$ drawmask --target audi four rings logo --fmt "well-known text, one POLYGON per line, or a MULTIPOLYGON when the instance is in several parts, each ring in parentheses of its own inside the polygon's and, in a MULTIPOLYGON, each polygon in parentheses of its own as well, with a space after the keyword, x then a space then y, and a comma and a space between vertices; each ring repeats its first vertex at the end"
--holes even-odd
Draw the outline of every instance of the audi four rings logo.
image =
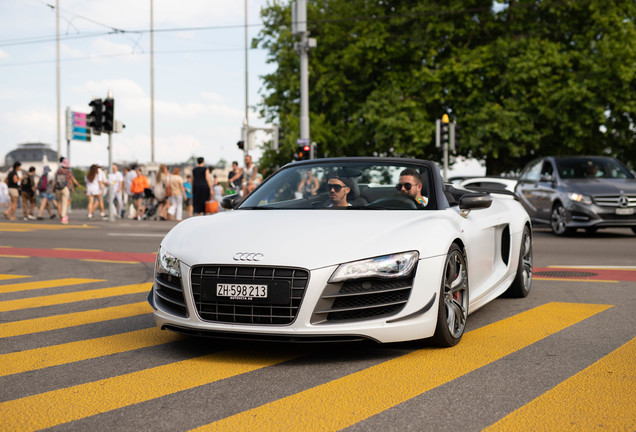
POLYGON ((261 253, 251 253, 239 252, 234 255, 233 259, 236 261, 259 261, 263 259, 264 255, 261 253))
POLYGON ((620 207, 628 207, 629 203, 628 199, 626 196, 622 195, 621 197, 620 195, 618 202, 620 207))

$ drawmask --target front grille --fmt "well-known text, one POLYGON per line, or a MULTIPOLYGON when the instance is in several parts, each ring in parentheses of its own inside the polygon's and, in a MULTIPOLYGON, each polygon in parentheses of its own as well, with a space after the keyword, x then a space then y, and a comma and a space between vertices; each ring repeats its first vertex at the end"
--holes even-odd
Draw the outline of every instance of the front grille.
POLYGON ((155 282, 154 291, 156 295, 156 305, 161 309, 176 316, 186 317, 188 316, 187 309, 185 302, 183 290, 180 277, 176 277, 172 275, 164 273, 160 273, 156 275, 155 282))
POLYGON ((320 298, 325 302, 330 303, 329 307, 315 311, 313 321, 318 323, 327 321, 334 322, 351 321, 392 316, 401 311, 407 302, 411 291, 413 278, 394 280, 379 280, 375 279, 351 281, 345 282, 336 294, 325 294, 320 298))
POLYGON ((193 296, 197 312, 202 320, 212 322, 251 324, 278 325, 290 324, 295 319, 308 283, 309 275, 307 270, 293 268, 246 266, 232 266, 207 265, 193 267, 191 274, 193 296), (288 300, 283 304, 270 304, 266 301, 237 300, 223 299, 216 301, 204 300, 204 290, 214 289, 219 282, 226 283, 267 283, 287 287, 282 295, 288 300))
MULTIPOLYGON (((621 195, 598 195, 593 197, 594 202, 598 205, 604 207, 619 207, 619 200, 621 195)), ((628 207, 632 207, 636 206, 636 195, 623 195, 627 198, 628 202, 628 207)))

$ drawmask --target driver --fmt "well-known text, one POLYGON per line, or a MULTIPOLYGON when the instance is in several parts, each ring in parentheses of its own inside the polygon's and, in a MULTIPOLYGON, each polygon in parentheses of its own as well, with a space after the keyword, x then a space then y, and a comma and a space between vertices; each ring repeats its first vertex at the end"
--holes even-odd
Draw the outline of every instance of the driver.
POLYGON ((327 189, 330 201, 327 205, 327 207, 347 207, 352 205, 347 202, 347 196, 351 190, 348 184, 349 178, 341 177, 334 175, 329 178, 327 185, 327 189))
POLYGON ((419 204, 424 207, 428 204, 428 198, 421 195, 422 187, 422 177, 414 168, 406 168, 401 172, 396 189, 401 193, 412 196, 411 197, 419 204))

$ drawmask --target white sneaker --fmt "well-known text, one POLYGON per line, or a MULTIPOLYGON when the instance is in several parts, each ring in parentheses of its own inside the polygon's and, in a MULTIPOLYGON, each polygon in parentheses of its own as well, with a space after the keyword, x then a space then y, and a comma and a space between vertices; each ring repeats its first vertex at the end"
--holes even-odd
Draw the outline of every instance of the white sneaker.
POLYGON ((27 217, 28 217, 28 219, 32 220, 36 220, 36 218, 32 215, 29 214, 27 217))

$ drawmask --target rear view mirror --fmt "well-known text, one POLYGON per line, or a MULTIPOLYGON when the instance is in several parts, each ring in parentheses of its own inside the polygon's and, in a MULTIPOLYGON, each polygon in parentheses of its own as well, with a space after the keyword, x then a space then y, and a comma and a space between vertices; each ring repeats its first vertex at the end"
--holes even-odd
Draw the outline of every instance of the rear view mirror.
POLYGON ((462 210, 468 210, 484 208, 489 208, 492 203, 492 198, 489 194, 481 193, 471 193, 469 194, 465 194, 460 198, 459 203, 459 208, 462 210))
POLYGON ((240 203, 242 199, 240 195, 238 194, 234 194, 223 197, 221 201, 221 207, 228 210, 233 209, 240 203))

